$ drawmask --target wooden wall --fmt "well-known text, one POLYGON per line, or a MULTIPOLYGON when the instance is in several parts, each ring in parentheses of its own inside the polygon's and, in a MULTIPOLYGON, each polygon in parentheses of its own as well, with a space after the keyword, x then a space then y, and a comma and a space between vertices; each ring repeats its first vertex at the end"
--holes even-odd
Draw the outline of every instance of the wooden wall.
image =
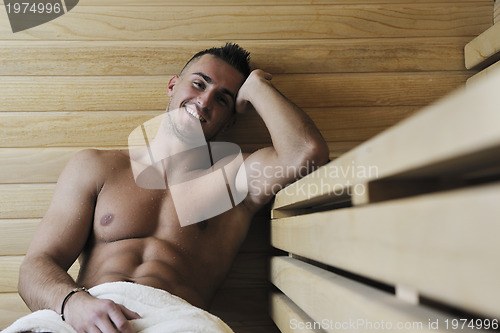
MULTIPOLYGON (((269 1, 217 0, 209 2, 198 0, 125 0, 82 0, 73 10, 51 22, 22 32, 12 33, 5 10, 0 8, 0 329, 27 310, 17 295, 17 271, 35 227, 47 208, 58 174, 68 159, 75 151, 88 147, 113 148, 126 146, 128 134, 141 123, 161 113, 167 107, 168 99, 165 92, 169 78, 178 72, 188 58, 196 51, 228 41, 238 42, 253 53, 253 65, 274 74, 275 85, 311 116, 329 143, 332 159, 336 157, 463 84, 472 73, 464 69, 463 45, 492 25, 492 0, 357 0, 279 0, 269 1)), ((267 315, 267 299, 268 212, 264 210, 256 219, 249 238, 214 305, 214 311, 228 321, 237 332, 276 332, 267 315)), ((222 139, 234 141, 248 151, 270 144, 270 139, 260 120, 253 114, 246 114, 222 139)))

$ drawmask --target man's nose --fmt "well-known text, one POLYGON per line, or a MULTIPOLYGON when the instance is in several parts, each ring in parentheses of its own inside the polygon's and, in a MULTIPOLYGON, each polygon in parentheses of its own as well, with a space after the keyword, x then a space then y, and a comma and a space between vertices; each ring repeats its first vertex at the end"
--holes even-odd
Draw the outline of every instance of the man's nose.
POLYGON ((213 102, 214 96, 213 92, 208 91, 204 91, 204 92, 199 95, 198 94, 197 101, 198 105, 202 108, 208 110, 210 110, 213 102))

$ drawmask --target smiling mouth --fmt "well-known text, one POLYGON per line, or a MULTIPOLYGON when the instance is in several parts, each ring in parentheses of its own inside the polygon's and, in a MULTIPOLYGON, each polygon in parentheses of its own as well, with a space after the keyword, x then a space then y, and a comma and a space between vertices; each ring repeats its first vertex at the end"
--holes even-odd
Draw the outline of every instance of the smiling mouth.
POLYGON ((186 110, 190 115, 204 123, 206 122, 206 119, 204 118, 200 115, 193 109, 187 106, 184 106, 186 110))

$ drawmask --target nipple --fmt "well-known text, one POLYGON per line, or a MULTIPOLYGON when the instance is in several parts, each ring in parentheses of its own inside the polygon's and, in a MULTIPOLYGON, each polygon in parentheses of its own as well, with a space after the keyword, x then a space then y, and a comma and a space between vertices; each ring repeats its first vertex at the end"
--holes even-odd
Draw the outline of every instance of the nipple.
POLYGON ((113 219, 114 216, 111 214, 107 214, 103 216, 100 221, 101 225, 105 226, 111 223, 113 219))

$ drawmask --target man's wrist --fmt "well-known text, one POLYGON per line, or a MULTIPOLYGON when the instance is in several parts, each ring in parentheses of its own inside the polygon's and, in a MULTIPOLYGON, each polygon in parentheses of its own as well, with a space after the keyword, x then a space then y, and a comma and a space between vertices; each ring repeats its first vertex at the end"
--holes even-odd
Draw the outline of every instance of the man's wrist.
POLYGON ((65 321, 64 311, 67 303, 72 296, 78 292, 85 292, 90 295, 89 291, 84 287, 78 287, 69 292, 65 297, 62 302, 61 306, 60 315, 62 320, 65 321))

